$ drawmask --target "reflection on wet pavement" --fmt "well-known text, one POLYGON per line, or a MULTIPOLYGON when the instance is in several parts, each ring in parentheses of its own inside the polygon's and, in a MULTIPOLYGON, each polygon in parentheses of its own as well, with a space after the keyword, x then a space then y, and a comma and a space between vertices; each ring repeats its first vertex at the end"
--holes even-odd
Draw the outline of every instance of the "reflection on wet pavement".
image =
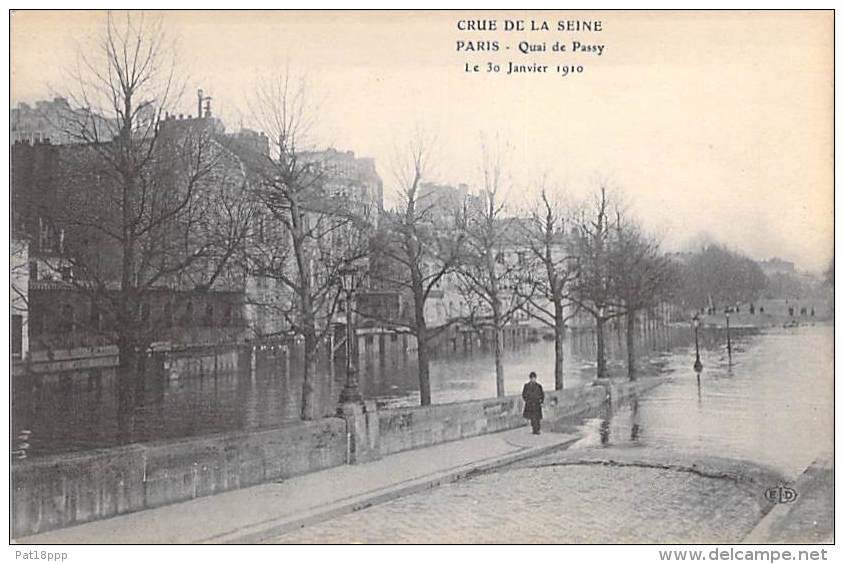
POLYGON ((694 351, 686 355, 671 355, 667 369, 670 373, 668 381, 612 413, 608 409, 583 423, 584 439, 573 445, 573 449, 615 446, 620 447, 650 446, 701 457, 716 455, 735 458, 772 466, 790 477, 796 476, 823 452, 832 450, 833 416, 833 328, 828 325, 785 330, 772 330, 737 341, 734 347, 732 367, 722 350, 702 350, 703 370, 698 376, 692 369, 694 351))

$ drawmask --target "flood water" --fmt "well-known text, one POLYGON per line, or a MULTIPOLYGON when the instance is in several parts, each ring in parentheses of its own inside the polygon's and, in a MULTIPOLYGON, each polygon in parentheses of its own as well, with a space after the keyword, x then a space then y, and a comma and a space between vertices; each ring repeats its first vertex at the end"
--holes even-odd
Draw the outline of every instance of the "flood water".
MULTIPOLYGON (((743 332, 734 329, 734 362, 731 370, 726 363, 723 331, 711 329, 700 332, 704 367, 699 386, 691 368, 694 358, 693 334, 686 325, 640 332, 637 341, 643 371, 666 373, 669 381, 639 399, 636 413, 625 409, 610 418, 610 443, 629 441, 631 427, 638 418, 639 436, 637 442, 704 453, 721 452, 801 471, 817 446, 832 442, 832 326, 743 332)), ((132 381, 132 386, 119 385, 113 369, 55 375, 23 375, 12 381, 12 456, 18 458, 229 431, 266 428, 298 421, 301 392, 301 349, 293 344, 266 348, 255 355, 254 367, 249 357, 233 351, 210 358, 178 358, 169 371, 154 371, 132 381)), ((431 363, 432 402, 443 403, 495 396, 495 382, 492 355, 480 346, 469 350, 439 351, 431 363)), ((363 346, 360 357, 360 386, 365 397, 377 400, 382 407, 419 404, 415 352, 403 350, 398 341, 378 355, 363 346)), ((543 386, 553 390, 553 343, 538 339, 534 342, 508 342, 504 357, 506 393, 519 393, 529 371, 536 371, 543 386)), ((587 330, 568 333, 565 352, 565 387, 588 385, 595 377, 594 332, 587 330)), ((332 367, 326 356, 315 383, 318 411, 325 416, 334 413, 344 378, 342 359, 332 367)), ((606 333, 610 372, 624 374, 623 332, 611 327, 606 333)), ((599 419, 586 424, 598 429, 599 419)))
POLYGON ((614 414, 607 414, 587 422, 588 436, 572 448, 596 447, 601 445, 628 446, 642 445, 679 451, 702 457, 712 455, 751 461, 773 467, 789 477, 795 477, 823 452, 831 453, 833 448, 833 418, 834 338, 831 324, 782 329, 765 329, 761 334, 740 336, 734 342, 732 367, 723 348, 709 348, 702 351, 703 370, 698 378, 692 367, 694 360, 694 348, 667 357, 668 381, 643 395, 614 414))
MULTIPOLYGON (((300 421, 302 349, 294 343, 262 347, 253 358, 242 351, 219 352, 211 355, 174 357, 168 370, 150 370, 141 377, 133 375, 121 384, 113 369, 43 375, 23 374, 13 378, 11 445, 13 456, 17 458, 228 431, 265 428, 300 421)), ((376 400, 382 407, 419 404, 419 391, 415 352, 404 346, 402 340, 389 336, 360 346, 360 386, 364 397, 376 400)), ((468 348, 454 346, 436 352, 430 368, 433 403, 444 403, 496 396, 493 355, 477 340, 468 348)), ((541 384, 553 390, 553 343, 534 337, 531 342, 507 341, 504 356, 506 393, 519 393, 529 371, 537 371, 541 384)), ((569 331, 565 348, 565 387, 579 386, 595 378, 594 331, 569 331)), ((315 383, 316 407, 321 415, 334 414, 345 377, 343 355, 339 354, 333 368, 325 352, 315 383)), ((688 327, 657 328, 637 334, 641 354, 689 344, 688 327)), ((624 354, 621 326, 606 331, 610 368, 621 371, 624 354)))

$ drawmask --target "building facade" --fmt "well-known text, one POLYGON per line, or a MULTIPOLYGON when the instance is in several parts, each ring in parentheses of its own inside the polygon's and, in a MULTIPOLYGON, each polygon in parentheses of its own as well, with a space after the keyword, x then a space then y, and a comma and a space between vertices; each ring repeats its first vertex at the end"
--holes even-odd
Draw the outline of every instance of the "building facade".
MULTIPOLYGON (((168 116, 156 129, 150 174, 139 179, 137 209, 148 215, 138 231, 133 282, 138 298, 138 328, 153 341, 167 341, 174 345, 240 340, 244 334, 246 274, 241 261, 234 260, 240 250, 234 241, 234 218, 246 222, 249 205, 241 163, 230 149, 221 123, 211 117, 180 119, 168 116), (202 143, 201 152, 193 146, 202 143)), ((120 186, 115 184, 97 146, 78 143, 57 144, 42 136, 38 142, 20 140, 10 148, 12 225, 28 252, 19 268, 26 272, 26 340, 31 350, 59 350, 113 343, 116 319, 114 306, 118 301, 123 251, 120 241, 120 186)), ((152 142, 142 137, 137 144, 152 142)))

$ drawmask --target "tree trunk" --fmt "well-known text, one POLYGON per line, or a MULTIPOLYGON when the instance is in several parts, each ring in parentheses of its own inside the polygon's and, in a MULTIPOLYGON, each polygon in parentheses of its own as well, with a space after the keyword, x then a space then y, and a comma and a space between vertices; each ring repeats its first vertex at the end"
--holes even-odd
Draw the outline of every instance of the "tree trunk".
MULTIPOLYGON (((129 163, 122 159, 120 169, 122 185, 121 200, 121 259, 120 302, 118 309, 116 333, 117 331, 119 366, 127 370, 127 374, 135 369, 138 336, 136 331, 138 320, 135 271, 136 251, 136 233, 134 221, 136 179, 129 163)), ((117 142, 118 146, 131 147, 132 120, 132 99, 128 97, 124 102, 127 113, 117 142)))
POLYGON ((564 387, 564 343, 565 331, 564 314, 562 306, 558 304, 555 307, 555 325, 554 329, 555 335, 555 390, 562 390, 564 387))
MULTIPOLYGON (((425 295, 422 280, 422 275, 418 268, 411 268, 411 274, 413 298, 415 331, 417 340, 417 360, 420 395, 420 405, 425 406, 430 405, 431 399, 429 357, 429 338, 425 316, 425 295)), ((410 246, 408 252, 409 256, 416 256, 416 247, 410 246)), ((408 245, 413 245, 413 241, 409 241, 408 245)))
POLYGON ((318 346, 316 332, 315 312, 311 282, 311 275, 310 254, 306 244, 307 228, 306 222, 298 203, 295 198, 289 198, 291 242, 296 263, 296 268, 298 276, 298 287, 293 288, 299 299, 302 332, 304 339, 304 360, 301 405, 300 415, 303 420, 310 420, 314 418, 314 384, 318 352, 318 346))
POLYGON ((429 364, 429 347, 427 329, 424 322, 417 327, 417 347, 418 375, 420 390, 420 405, 426 406, 431 404, 430 371, 429 364))
POLYGON ((314 419, 315 404, 314 382, 317 366, 317 345, 315 336, 313 332, 307 331, 305 338, 305 342, 302 391, 301 412, 301 420, 310 420, 314 419))
POLYGON ((418 347, 418 367, 420 390, 420 405, 426 406, 431 404, 431 399, 430 376, 428 344, 420 344, 418 347))
POLYGON ((497 289, 493 283, 493 295, 497 297, 493 301, 492 308, 493 336, 493 348, 495 368, 496 384, 496 393, 497 397, 502 397, 505 395, 504 386, 504 370, 502 361, 503 343, 503 329, 501 321, 501 314, 500 305, 497 296, 497 289))
POLYGON ((503 339, 503 330, 499 327, 496 326, 494 330, 494 355, 495 363, 496 385, 496 391, 497 397, 502 397, 505 395, 504 384, 504 370, 502 361, 503 339))
POLYGON ((635 331, 636 311, 628 311, 626 318, 627 318, 626 336, 627 348, 627 360, 628 378, 632 381, 636 379, 635 356, 635 331))
POLYGON ((604 328, 605 320, 599 316, 596 320, 596 342, 597 354, 596 352, 597 360, 597 378, 605 378, 607 377, 605 353, 604 328))

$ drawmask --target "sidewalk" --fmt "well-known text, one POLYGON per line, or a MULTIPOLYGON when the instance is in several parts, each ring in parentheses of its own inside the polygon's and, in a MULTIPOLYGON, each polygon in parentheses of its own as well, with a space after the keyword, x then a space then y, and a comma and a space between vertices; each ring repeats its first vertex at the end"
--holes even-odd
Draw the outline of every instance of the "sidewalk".
POLYGON ((195 499, 189 501, 17 539, 21 544, 60 544, 255 543, 312 524, 402 496, 463 478, 471 474, 562 448, 578 439, 579 435, 547 432, 534 437, 527 426, 513 430, 466 439, 399 453, 366 464, 341 466, 276 482, 195 499))
POLYGON ((828 454, 817 459, 805 470, 791 486, 799 496, 794 503, 777 505, 765 516, 743 541, 749 544, 763 544, 832 543, 834 531, 834 465, 832 455, 828 454))

